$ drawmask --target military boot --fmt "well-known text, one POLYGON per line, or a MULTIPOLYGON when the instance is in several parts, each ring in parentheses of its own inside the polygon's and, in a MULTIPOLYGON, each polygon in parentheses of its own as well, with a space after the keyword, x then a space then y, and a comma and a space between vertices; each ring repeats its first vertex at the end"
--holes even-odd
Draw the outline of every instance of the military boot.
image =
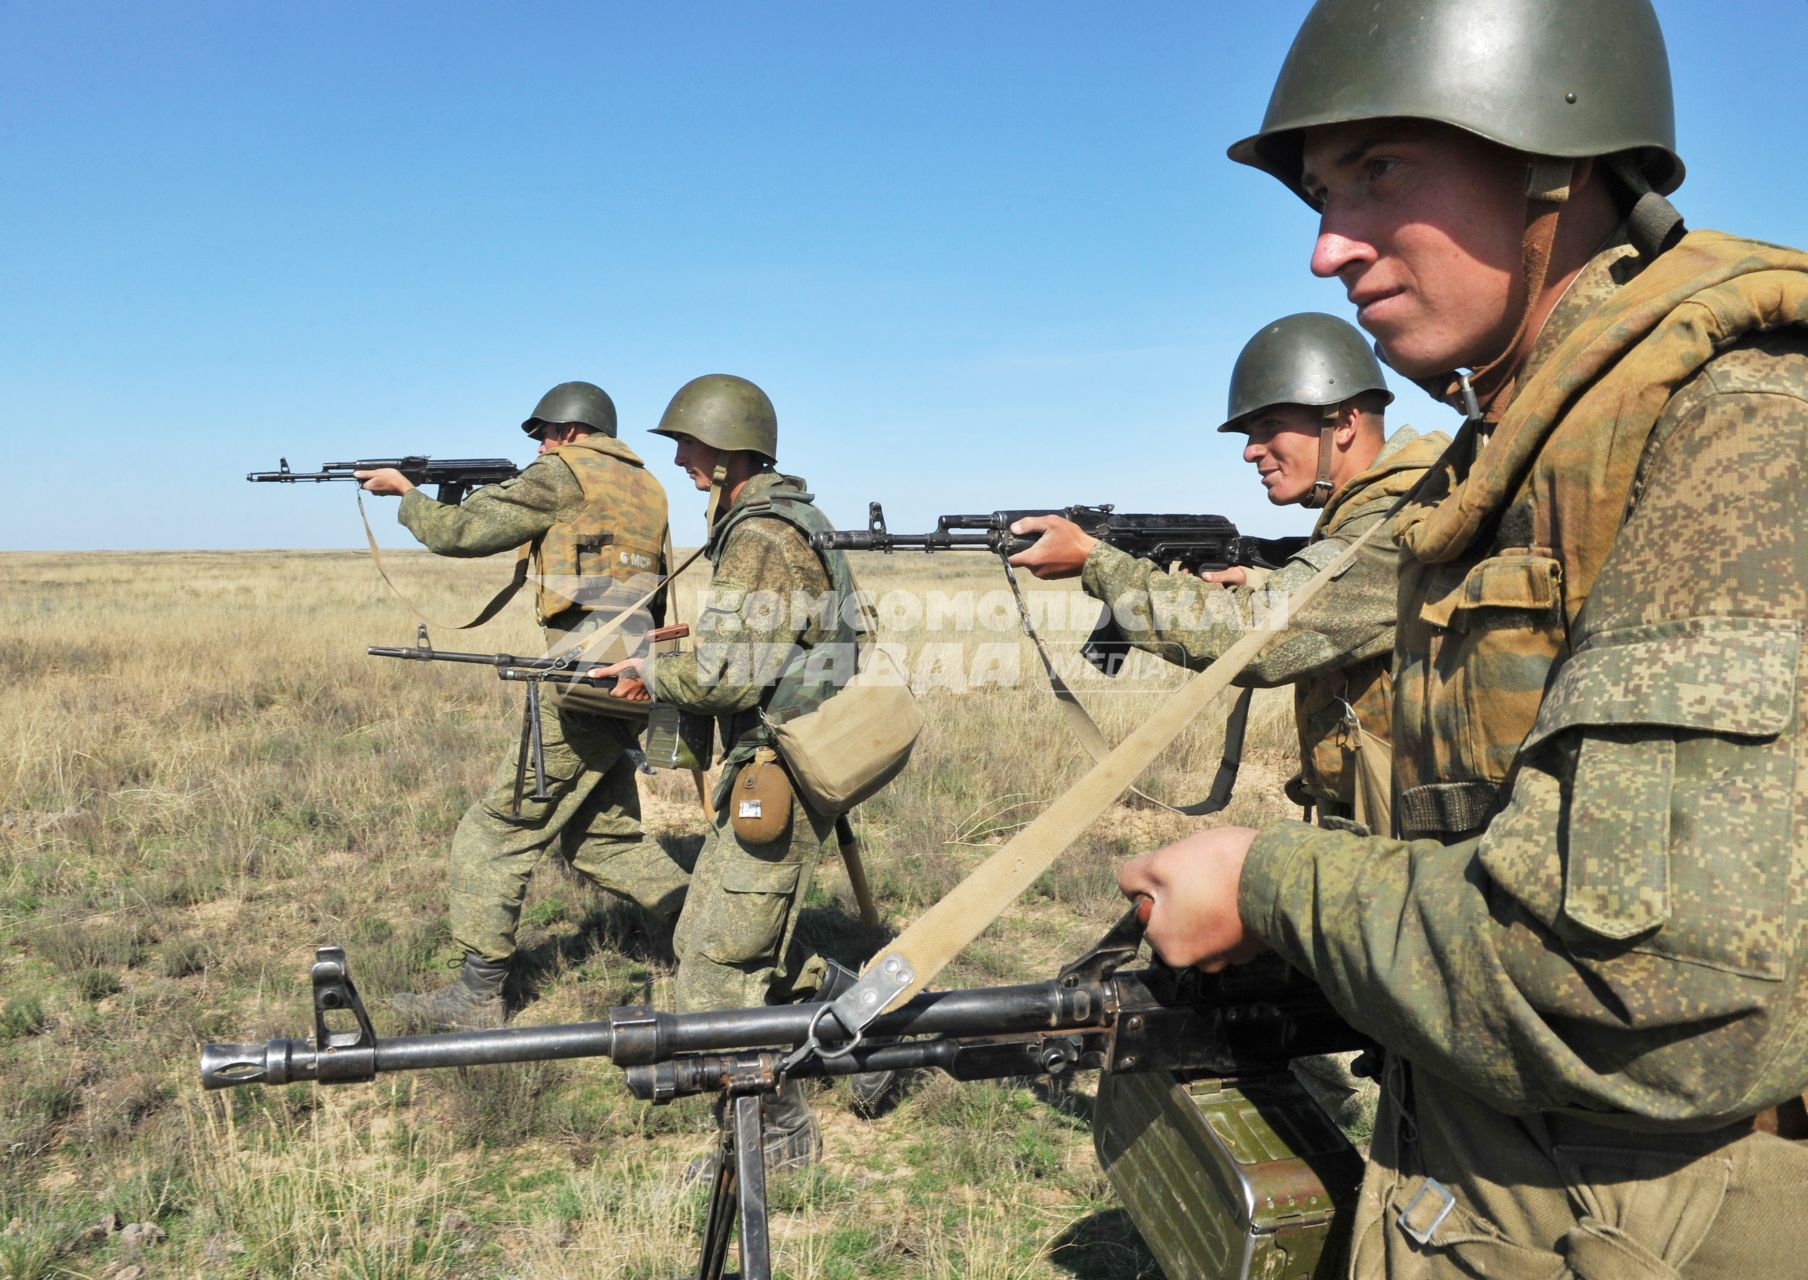
MULTIPOLYGON (((877 1116, 902 1088, 902 1076, 896 1069, 855 1073, 847 1077, 856 1111, 867 1118, 877 1116)), ((859 973, 825 956, 827 975, 814 998, 827 1003, 852 988, 859 978, 859 973)))
POLYGON ((817 1162, 822 1154, 820 1128, 797 1080, 787 1080, 775 1094, 766 1097, 763 1114, 763 1150, 767 1172, 805 1168, 817 1162))
POLYGON ((503 988, 509 962, 488 960, 467 951, 460 965, 458 977, 448 986, 432 993, 404 993, 390 998, 389 1005, 413 1026, 421 1029, 474 1030, 502 1027, 506 1017, 503 988))
MULTIPOLYGON (((776 1093, 764 1099, 762 1117, 764 1163, 768 1172, 806 1168, 820 1158, 822 1147, 819 1126, 804 1096, 801 1084, 795 1080, 787 1080, 776 1093)), ((714 1175, 717 1167, 717 1154, 691 1160, 682 1176, 686 1184, 702 1181, 714 1175)), ((723 1123, 730 1100, 724 1096, 718 1098, 715 1109, 718 1123, 723 1123)))

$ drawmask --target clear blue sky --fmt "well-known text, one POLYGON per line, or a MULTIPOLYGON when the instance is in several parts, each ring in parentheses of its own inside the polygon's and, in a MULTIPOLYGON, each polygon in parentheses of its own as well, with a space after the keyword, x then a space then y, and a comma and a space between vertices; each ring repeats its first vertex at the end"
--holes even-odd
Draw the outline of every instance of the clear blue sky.
MULTIPOLYGON (((1308 276, 1312 216, 1273 181, 1224 160, 1225 145, 1255 127, 1306 0, 1248 3, 234 3, 0 1, 0 462, 0 549, 348 547, 362 544, 349 486, 247 486, 246 470, 397 452, 528 458, 518 424, 547 386, 570 377, 599 381, 618 401, 625 437, 673 481, 665 442, 644 434, 680 383, 705 371, 738 372, 763 384, 778 406, 784 465, 808 477, 837 521, 857 525, 877 497, 900 529, 947 510, 1111 500, 1124 509, 1222 511, 1257 532, 1303 531, 1298 511, 1269 509, 1230 441, 1212 434, 1235 351, 1267 319, 1306 308, 1346 313, 1340 288, 1308 276)), ((1808 0, 1658 0, 1676 76, 1680 142, 1691 176, 1676 199, 1691 222, 1799 244, 1808 241, 1808 184, 1799 117, 1808 0)), ((698 495, 673 488, 676 535, 696 539, 698 495)), ((1446 427, 1448 412, 1405 394, 1395 419, 1446 427)), ((385 545, 413 545, 382 508, 385 545)))

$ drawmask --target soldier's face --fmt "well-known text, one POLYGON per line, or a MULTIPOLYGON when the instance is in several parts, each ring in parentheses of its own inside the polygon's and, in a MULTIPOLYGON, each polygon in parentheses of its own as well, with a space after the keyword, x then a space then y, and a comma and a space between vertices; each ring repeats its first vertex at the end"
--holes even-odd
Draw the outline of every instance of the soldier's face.
POLYGON ((1525 157, 1446 126, 1412 120, 1376 120, 1311 128, 1305 132, 1302 185, 1320 211, 1320 227, 1310 266, 1315 275, 1340 279, 1363 327, 1381 344, 1390 365, 1409 377, 1431 377, 1486 362, 1510 341, 1523 300, 1522 245, 1525 226, 1525 157))
POLYGON ((716 448, 685 435, 676 436, 675 464, 686 472, 697 490, 707 492, 710 488, 720 452, 716 448))
POLYGON ((1320 430, 1324 423, 1322 410, 1294 405, 1283 405, 1267 409, 1248 422, 1248 434, 1243 453, 1244 460, 1253 464, 1272 504, 1285 505, 1299 502, 1310 493, 1317 476, 1320 430))
POLYGON ((537 454, 545 454, 571 442, 587 432, 583 429, 569 424, 548 424, 536 433, 539 442, 537 454))

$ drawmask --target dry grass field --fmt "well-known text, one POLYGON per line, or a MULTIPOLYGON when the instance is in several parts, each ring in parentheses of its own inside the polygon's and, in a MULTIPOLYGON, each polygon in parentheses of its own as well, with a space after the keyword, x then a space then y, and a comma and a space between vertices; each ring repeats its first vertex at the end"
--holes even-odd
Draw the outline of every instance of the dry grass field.
MULTIPOLYGON (((201 1093, 195 1076, 199 1044, 309 1033, 308 967, 316 944, 342 943, 380 1034, 397 1029, 384 997, 446 980, 444 856, 454 824, 512 743, 521 693, 479 669, 381 662, 364 645, 413 643, 414 622, 359 553, 3 555, 0 559, 0 1022, 0 1276, 673 1277, 692 1266, 704 1194, 679 1176, 715 1132, 707 1099, 656 1108, 631 1099, 612 1065, 590 1062, 386 1076, 374 1084, 201 1093)), ((1090 1082, 1066 1097, 1023 1084, 967 1085, 926 1077, 887 1115, 858 1118, 840 1088, 816 1095, 828 1153, 820 1168, 773 1180, 774 1266, 783 1277, 1126 1280, 1155 1271, 1094 1163, 1086 1120, 1090 1082)), ((907 643, 929 725, 905 776, 855 815, 887 929, 900 930, 1082 771, 989 557, 857 559, 862 584, 888 601, 886 638, 907 643)), ((531 887, 510 994, 524 1025, 596 1018, 612 1005, 661 1000, 671 956, 641 917, 549 861, 531 887)), ((935 985, 945 987, 1047 979, 1119 915, 1114 865, 1191 825, 1159 811, 1119 804, 935 985)), ((1286 695, 1262 696, 1232 822, 1290 816, 1278 790, 1291 754, 1286 695)), ((391 574, 433 614, 454 618, 488 595, 506 567, 397 553, 391 574)), ((830 856, 805 913, 806 941, 855 964, 882 940, 861 930, 839 861, 830 856)), ((1079 682, 1107 733, 1119 738, 1183 676, 1149 661, 1122 683, 1079 682)), ((1143 781, 1156 794, 1188 801, 1205 792, 1217 760, 1219 728, 1208 716, 1143 781)), ((688 778, 667 773, 642 779, 647 824, 662 839, 694 852, 701 826, 688 778)), ((520 603, 479 632, 435 632, 441 647, 537 653, 537 633, 520 603)))

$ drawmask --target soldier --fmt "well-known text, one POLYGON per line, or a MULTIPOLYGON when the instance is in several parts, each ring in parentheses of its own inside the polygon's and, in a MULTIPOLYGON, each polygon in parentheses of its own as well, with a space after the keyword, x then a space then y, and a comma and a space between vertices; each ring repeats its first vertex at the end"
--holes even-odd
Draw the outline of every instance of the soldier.
MULTIPOLYGON (((1386 437, 1384 409, 1392 399, 1374 352, 1353 325, 1329 315, 1303 312, 1268 324, 1244 346, 1231 372, 1227 418, 1217 431, 1245 434, 1244 460, 1255 466, 1271 503, 1320 510, 1309 544, 1283 567, 1265 576, 1236 567, 1199 576, 1173 574, 1092 538, 1062 516, 1034 517, 1018 522, 1016 533, 1042 532, 1038 544, 1013 559, 1043 579, 1081 575, 1085 591, 1109 605, 1130 642, 1194 670, 1209 665, 1387 513, 1450 443, 1442 433, 1419 434, 1407 426, 1386 437)), ((1264 688, 1293 683, 1301 772, 1288 789, 1322 824, 1390 834, 1392 665, 1397 559, 1392 538, 1377 534, 1327 595, 1316 601, 1240 675, 1237 682, 1264 688)), ((1354 1134, 1369 1133, 1378 1102, 1377 1088, 1352 1072, 1355 1053, 1297 1060, 1293 1073, 1340 1126, 1354 1134)))
POLYGON ((1353 1227, 1354 1276, 1658 1278, 1803 1275, 1799 1233, 1808 1148, 1796 1141, 1808 1071, 1808 845, 1802 628, 1808 617, 1808 254, 1707 231, 1685 234, 1664 196, 1679 185, 1666 51, 1649 0, 1319 0, 1293 43, 1260 131, 1230 151, 1300 194, 1320 216, 1313 271, 1339 280, 1392 367, 1467 407, 1465 427, 1399 520, 1402 566, 1395 668, 1396 840, 1304 827, 1220 828, 1130 862, 1119 873, 1125 893, 1153 897, 1148 936, 1169 961, 1218 969, 1272 945, 1388 1050, 1384 1109, 1353 1227))
MULTIPOLYGON (((599 886, 632 899, 666 922, 677 916, 688 881, 688 870, 643 833, 631 750, 637 730, 627 719, 561 710, 550 697, 541 703, 547 799, 517 793, 517 753, 510 751, 487 794, 464 813, 451 842, 449 885, 451 933, 464 952, 456 981, 431 995, 397 995, 391 1006, 418 1025, 466 1029, 501 1026, 506 1016, 503 990, 528 877, 553 847, 574 869, 599 886)), ((589 382, 566 382, 547 391, 521 429, 539 442, 539 458, 514 479, 479 489, 460 506, 435 503, 393 468, 356 473, 367 492, 402 495, 399 521, 432 552, 474 558, 521 546, 532 562, 537 614, 550 650, 608 621, 654 586, 664 569, 667 503, 663 489, 616 434, 616 409, 607 394, 589 382)), ((626 699, 645 698, 645 691, 630 684, 616 691, 626 699)))
MULTIPOLYGON (((1294 590, 1384 516, 1450 442, 1440 432, 1422 436, 1406 426, 1387 439, 1383 415, 1392 398, 1370 346, 1346 321, 1306 312, 1274 321, 1246 343, 1231 373, 1227 418, 1217 431, 1246 435, 1243 459, 1255 466, 1271 503, 1321 509, 1310 543, 1280 569, 1265 577, 1236 567, 1195 577, 1166 571, 1091 537, 1060 515, 1019 520, 1013 532, 1042 534, 1036 545, 1012 559, 1042 579, 1081 575, 1085 591, 1110 605, 1130 642, 1194 670, 1208 666, 1294 590)), ((1324 818, 1386 833, 1396 561, 1391 539, 1376 538, 1329 596, 1311 606, 1239 676, 1239 683, 1262 687, 1294 684, 1304 800, 1324 818)))
MULTIPOLYGON (((736 833, 728 800, 741 770, 771 748, 764 720, 811 709, 835 691, 835 671, 851 674, 857 589, 843 553, 811 549, 810 534, 830 528, 801 479, 776 471, 776 414, 764 391, 746 379, 717 373, 695 379, 677 391, 654 432, 677 441, 675 462, 708 497, 708 554, 713 570, 694 652, 622 661, 599 674, 644 678, 655 699, 716 716, 724 763, 713 796, 715 816, 695 868, 690 897, 676 929, 675 1005, 679 1011, 738 1008, 829 994, 853 976, 819 956, 804 957, 793 941, 798 913, 836 815, 816 812, 793 792, 788 814, 774 837, 757 843, 736 833), (831 646, 845 646, 847 662, 819 661, 831 646)), ((790 1080, 766 1111, 765 1157, 770 1168, 807 1165, 820 1154, 820 1132, 797 1083, 790 1080)), ((866 1085, 870 1097, 884 1084, 876 1079, 866 1085)))

